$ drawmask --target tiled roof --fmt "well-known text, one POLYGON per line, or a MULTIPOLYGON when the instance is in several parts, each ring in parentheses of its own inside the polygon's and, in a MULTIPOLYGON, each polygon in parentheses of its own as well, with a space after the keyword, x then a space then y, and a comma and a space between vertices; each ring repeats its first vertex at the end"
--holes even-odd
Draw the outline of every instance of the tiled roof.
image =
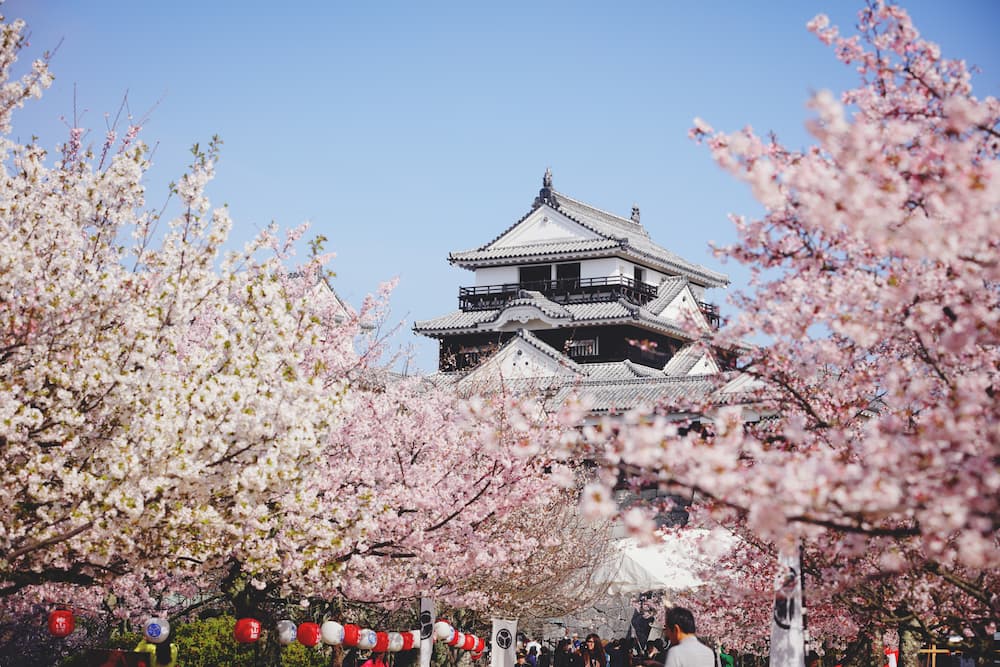
POLYGON ((459 310, 437 318, 415 322, 413 326, 414 331, 420 332, 446 330, 459 330, 473 328, 480 322, 494 321, 500 312, 499 308, 490 310, 468 311, 459 310))
MULTIPOLYGON (((576 378, 556 377, 522 378, 504 381, 508 389, 528 394, 544 394, 547 402, 554 406, 562 405, 573 393, 582 397, 590 404, 591 413, 623 412, 636 408, 657 407, 679 411, 686 411, 690 405, 700 402, 711 396, 718 386, 712 376, 684 377, 647 377, 643 376, 621 377, 607 377, 615 372, 607 373, 611 368, 594 369, 590 366, 610 366, 603 364, 580 364, 579 368, 586 372, 592 372, 601 380, 593 376, 576 378)), ((462 387, 462 380, 452 375, 448 378, 462 387)), ((625 373, 625 369, 620 365, 616 372, 625 373)))
POLYGON ((584 381, 574 384, 564 385, 553 399, 554 404, 562 403, 572 393, 576 393, 587 398, 590 403, 592 412, 624 411, 643 406, 660 406, 684 409, 689 403, 703 400, 711 395, 716 386, 715 382, 707 377, 681 378, 641 378, 603 381, 584 381))
POLYGON ((511 259, 520 257, 571 254, 610 249, 620 247, 622 242, 612 239, 582 239, 573 241, 565 241, 514 246, 506 246, 494 248, 484 247, 473 250, 449 253, 449 261, 456 263, 472 262, 499 259, 511 259))
POLYGON ((524 305, 528 305, 536 307, 543 312, 551 316, 561 318, 571 317, 572 313, 566 307, 551 300, 544 296, 541 292, 528 290, 521 290, 518 297, 510 301, 505 305, 505 309, 515 306, 524 305))
POLYGON ((620 248, 626 253, 660 266, 668 272, 677 272, 700 284, 710 287, 722 287, 729 283, 728 277, 701 265, 686 260, 652 241, 647 230, 638 222, 604 211, 557 191, 543 189, 531 210, 490 242, 473 250, 449 253, 449 261, 461 265, 473 265, 477 263, 509 259, 590 252, 620 248), (492 247, 494 243, 526 219, 534 211, 543 204, 551 206, 560 213, 604 238, 511 246, 492 247))
POLYGON ((697 279, 699 283, 704 283, 710 286, 723 286, 729 283, 728 277, 705 267, 688 261, 676 254, 654 243, 645 228, 640 224, 629 219, 623 218, 599 209, 559 192, 553 192, 552 195, 557 203, 559 211, 603 236, 613 238, 626 239, 630 247, 639 253, 697 279))
POLYGON ((547 299, 539 294, 537 298, 524 297, 513 300, 502 309, 496 309, 473 311, 456 311, 434 319, 415 322, 412 329, 419 333, 431 334, 435 332, 456 332, 464 330, 489 330, 488 323, 499 321, 504 310, 511 307, 522 305, 532 305, 551 317, 566 320, 564 325, 598 324, 626 321, 634 322, 638 321, 677 337, 684 339, 688 338, 687 332, 679 324, 653 314, 622 299, 615 301, 572 304, 561 305, 547 299))
POLYGON ((626 360, 623 361, 582 364, 583 369, 591 380, 614 380, 633 379, 645 377, 664 377, 664 373, 660 370, 626 360))
MULTIPOLYGON (((722 374, 694 376, 668 376, 662 371, 629 361, 586 364, 575 362, 525 330, 520 330, 505 346, 518 339, 526 341, 577 374, 573 379, 565 376, 514 379, 506 382, 507 388, 528 393, 540 393, 554 406, 562 404, 572 394, 579 394, 589 402, 592 414, 619 412, 645 407, 685 412, 693 404, 709 399, 717 403, 728 403, 745 396, 746 387, 755 386, 753 382, 745 383, 722 374)), ((475 373, 474 369, 468 372, 435 374, 433 381, 438 384, 462 384, 462 380, 475 373)))
POLYGON ((663 372, 669 376, 687 376, 693 367, 701 360, 706 351, 700 347, 693 344, 690 344, 683 347, 674 354, 664 367, 663 372))
POLYGON ((647 303, 644 307, 652 313, 658 315, 673 301, 688 284, 688 280, 682 276, 677 276, 666 279, 659 285, 656 298, 647 303))
POLYGON ((616 301, 598 302, 574 304, 567 304, 566 308, 573 316, 574 320, 596 320, 626 318, 631 318, 635 308, 627 308, 621 299, 616 301))

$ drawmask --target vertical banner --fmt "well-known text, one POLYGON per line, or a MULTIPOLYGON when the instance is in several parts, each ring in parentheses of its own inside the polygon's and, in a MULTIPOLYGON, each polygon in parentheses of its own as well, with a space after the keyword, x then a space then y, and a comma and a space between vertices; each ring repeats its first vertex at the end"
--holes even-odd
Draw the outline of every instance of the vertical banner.
POLYGON ((779 571, 775 581, 775 598, 771 628, 770 654, 769 663, 770 667, 804 667, 805 642, 802 611, 802 592, 799 555, 798 550, 792 555, 779 554, 779 571))
POLYGON ((491 667, 514 667, 516 660, 516 640, 517 624, 516 620, 499 619, 493 618, 492 623, 492 634, 491 667))
POLYGON ((420 667, 430 667, 433 648, 433 630, 436 614, 435 605, 433 599, 421 597, 420 602, 420 634, 419 663, 420 667))

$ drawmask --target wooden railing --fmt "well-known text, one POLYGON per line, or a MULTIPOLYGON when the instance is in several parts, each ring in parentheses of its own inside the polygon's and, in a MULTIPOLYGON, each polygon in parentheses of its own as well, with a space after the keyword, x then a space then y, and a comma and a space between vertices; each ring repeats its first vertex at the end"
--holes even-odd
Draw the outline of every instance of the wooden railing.
POLYGON ((657 287, 622 276, 594 278, 568 278, 551 280, 531 281, 472 287, 461 287, 459 291, 459 306, 463 311, 482 310, 499 308, 518 296, 522 290, 541 292, 547 298, 560 304, 614 301, 623 297, 636 304, 643 305, 655 298, 657 294, 657 287))

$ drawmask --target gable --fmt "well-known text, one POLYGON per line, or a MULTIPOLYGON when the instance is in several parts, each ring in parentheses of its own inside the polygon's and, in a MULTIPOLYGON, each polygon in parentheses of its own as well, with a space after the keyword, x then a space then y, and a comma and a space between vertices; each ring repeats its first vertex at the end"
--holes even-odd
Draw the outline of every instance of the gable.
POLYGON ((518 335, 462 379, 462 385, 487 385, 502 381, 533 379, 558 379, 564 381, 580 375, 573 362, 567 359, 565 364, 553 356, 554 350, 548 354, 542 349, 518 335))
POLYGON ((687 376, 712 375, 719 373, 720 369, 713 357, 707 351, 697 361, 686 374, 687 376))
POLYGON ((682 323, 693 319, 699 327, 706 331, 710 329, 709 323, 699 308, 698 303, 689 285, 685 284, 659 314, 661 318, 682 323))
POLYGON ((535 304, 523 304, 505 308, 493 322, 482 322, 477 327, 481 329, 503 331, 514 331, 518 329, 525 329, 532 330, 553 328, 572 319, 570 315, 559 316, 545 311, 535 304))
POLYGON ((601 239, 599 235, 551 208, 543 205, 537 208, 511 229, 486 247, 493 248, 514 247, 546 243, 601 239))

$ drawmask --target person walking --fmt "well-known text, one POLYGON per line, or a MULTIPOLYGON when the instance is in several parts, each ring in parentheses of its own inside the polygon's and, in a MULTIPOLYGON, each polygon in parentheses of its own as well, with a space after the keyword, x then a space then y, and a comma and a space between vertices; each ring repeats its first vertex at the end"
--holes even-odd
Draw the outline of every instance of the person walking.
POLYGON ((658 638, 650 641, 646 645, 645 652, 639 664, 643 667, 660 667, 664 662, 664 648, 662 640, 658 638))
POLYGON ((581 667, 580 662, 580 656, 574 651, 571 638, 566 638, 558 642, 553 658, 553 667, 581 667))
POLYGON ((671 607, 666 614, 665 633, 671 644, 666 656, 665 667, 715 667, 715 654, 713 650, 699 641, 695 635, 696 627, 693 613, 688 609, 681 607, 671 607))
POLYGON ((608 659, 601 641, 597 634, 592 633, 587 635, 581 647, 580 653, 582 660, 582 667, 608 667, 608 659))

